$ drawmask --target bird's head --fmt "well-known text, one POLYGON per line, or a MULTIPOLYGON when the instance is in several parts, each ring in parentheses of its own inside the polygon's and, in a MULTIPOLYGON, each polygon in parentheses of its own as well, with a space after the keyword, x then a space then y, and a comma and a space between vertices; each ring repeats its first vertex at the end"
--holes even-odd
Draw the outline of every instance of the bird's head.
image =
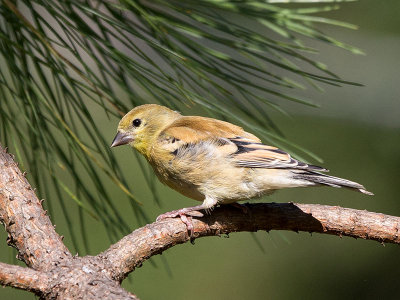
POLYGON ((111 145, 113 147, 128 144, 147 157, 151 147, 160 132, 181 116, 178 112, 172 110, 166 107, 154 104, 146 104, 134 108, 123 117, 119 123, 116 135, 111 145))

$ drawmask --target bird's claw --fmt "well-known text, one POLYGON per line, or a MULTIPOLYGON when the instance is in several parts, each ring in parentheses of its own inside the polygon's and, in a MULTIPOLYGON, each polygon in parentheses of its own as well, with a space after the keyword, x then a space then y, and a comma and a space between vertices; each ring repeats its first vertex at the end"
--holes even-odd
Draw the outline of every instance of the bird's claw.
POLYGON ((192 221, 192 217, 200 217, 204 216, 204 214, 198 211, 193 210, 191 211, 183 209, 180 209, 162 214, 157 217, 156 221, 160 221, 169 218, 174 218, 179 216, 182 222, 186 225, 188 233, 188 234, 191 238, 193 234, 193 229, 194 229, 192 221))

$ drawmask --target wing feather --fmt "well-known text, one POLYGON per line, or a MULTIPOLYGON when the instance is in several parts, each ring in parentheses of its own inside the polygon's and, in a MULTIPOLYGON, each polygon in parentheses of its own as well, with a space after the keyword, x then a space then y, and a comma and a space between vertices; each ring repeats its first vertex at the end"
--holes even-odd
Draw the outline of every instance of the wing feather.
MULTIPOLYGON (((227 122, 222 121, 210 118, 193 116, 183 116, 175 121, 161 132, 157 141, 157 147, 159 147, 170 152, 176 151, 182 147, 187 148, 189 144, 192 146, 198 144, 209 143, 218 146, 224 146, 228 143, 231 144, 228 138, 234 138, 238 136, 242 136, 248 140, 255 142, 261 142, 258 138, 252 134, 246 132, 240 127, 227 122)), ((233 153, 235 147, 233 147, 233 153)))
POLYGON ((163 134, 171 135, 181 140, 188 142, 195 142, 210 138, 234 138, 239 136, 255 142, 260 142, 259 138, 245 131, 240 127, 227 122, 222 121, 210 118, 194 116, 183 116, 175 121, 165 129, 162 133, 163 134))
POLYGON ((261 143, 254 143, 253 141, 242 138, 229 139, 237 145, 237 150, 232 156, 235 160, 236 164, 241 167, 256 168, 277 168, 300 169, 316 171, 329 171, 321 167, 310 165, 292 158, 289 154, 282 150, 272 146, 265 145, 261 143))
POLYGON ((329 171, 323 168, 305 163, 292 158, 288 153, 276 147, 262 144, 259 138, 245 131, 240 127, 223 121, 202 117, 187 116, 178 119, 160 133, 158 140, 157 147, 169 152, 175 156, 184 155, 198 155, 200 150, 203 154, 208 149, 216 149, 225 155, 230 156, 238 167, 251 168, 277 168, 300 169, 314 171, 329 171))

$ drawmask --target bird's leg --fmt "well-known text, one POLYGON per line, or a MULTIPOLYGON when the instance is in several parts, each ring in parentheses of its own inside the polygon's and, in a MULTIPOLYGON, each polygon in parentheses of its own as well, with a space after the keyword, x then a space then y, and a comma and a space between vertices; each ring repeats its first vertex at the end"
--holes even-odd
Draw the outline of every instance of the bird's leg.
POLYGON ((201 217, 205 215, 198 210, 204 210, 208 211, 209 210, 218 203, 218 201, 212 198, 206 197, 202 204, 197 206, 190 207, 172 211, 171 212, 167 212, 158 216, 156 220, 159 221, 168 218, 174 218, 178 216, 179 216, 183 223, 185 223, 187 227, 187 230, 192 233, 193 231, 192 217, 201 217))

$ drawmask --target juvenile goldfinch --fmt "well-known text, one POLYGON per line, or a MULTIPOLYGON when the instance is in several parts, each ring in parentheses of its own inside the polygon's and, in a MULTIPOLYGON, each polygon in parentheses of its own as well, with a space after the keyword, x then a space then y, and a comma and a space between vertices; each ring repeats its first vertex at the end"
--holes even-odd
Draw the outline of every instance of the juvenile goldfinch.
POLYGON ((276 190, 284 188, 325 185, 339 188, 344 187, 356 190, 365 194, 374 195, 358 183, 320 173, 328 170, 317 166, 307 164, 294 159, 287 153, 275 147, 262 144, 259 138, 237 126, 230 123, 210 118, 195 116, 184 116, 166 107, 154 104, 137 106, 123 117, 119 123, 117 134, 112 143, 112 147, 128 144, 142 154, 151 165, 160 181, 186 196, 195 200, 202 201, 201 205, 181 209, 160 215, 156 220, 179 216, 188 226, 188 230, 192 229, 190 216, 203 216, 200 210, 211 210, 216 204, 227 204, 258 197, 272 193, 276 190))

